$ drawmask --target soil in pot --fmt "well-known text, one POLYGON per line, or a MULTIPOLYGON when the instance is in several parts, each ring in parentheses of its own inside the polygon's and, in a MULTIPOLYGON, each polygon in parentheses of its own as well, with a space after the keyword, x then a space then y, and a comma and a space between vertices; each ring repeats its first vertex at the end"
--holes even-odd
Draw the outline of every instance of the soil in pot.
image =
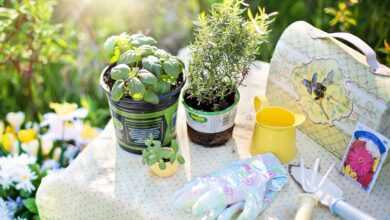
MULTIPOLYGON (((204 132, 195 129, 189 125, 187 120, 187 127, 188 135, 191 141, 206 147, 213 147, 220 146, 226 143, 232 136, 234 124, 222 131, 210 133, 211 132, 204 132)), ((184 94, 184 101, 187 106, 191 108, 206 113, 204 114, 216 112, 223 111, 231 107, 236 104, 239 95, 235 92, 226 96, 226 98, 222 100, 216 100, 214 103, 218 103, 219 107, 217 111, 213 111, 213 103, 203 103, 199 103, 196 99, 189 96, 189 94, 184 94)), ((235 109, 234 108, 230 114, 229 112, 228 118, 233 118, 234 122, 235 109)))

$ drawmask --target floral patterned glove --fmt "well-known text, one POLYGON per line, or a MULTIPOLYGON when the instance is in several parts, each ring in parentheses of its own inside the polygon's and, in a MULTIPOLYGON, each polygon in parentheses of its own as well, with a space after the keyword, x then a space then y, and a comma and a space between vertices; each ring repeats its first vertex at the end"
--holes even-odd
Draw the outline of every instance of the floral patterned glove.
POLYGON ((175 193, 175 206, 182 209, 191 208, 194 216, 209 219, 230 219, 241 210, 238 219, 243 220, 255 219, 265 207, 269 205, 275 195, 287 182, 287 172, 276 157, 272 154, 268 153, 260 155, 244 160, 234 162, 224 169, 207 176, 199 177, 186 184, 184 187, 175 193))

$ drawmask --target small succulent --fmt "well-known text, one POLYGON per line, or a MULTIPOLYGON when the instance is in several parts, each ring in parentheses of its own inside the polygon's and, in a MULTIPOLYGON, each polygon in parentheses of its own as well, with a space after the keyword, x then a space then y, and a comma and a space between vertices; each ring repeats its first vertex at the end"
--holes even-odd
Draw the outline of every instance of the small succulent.
POLYGON ((184 164, 186 162, 185 161, 182 155, 178 152, 179 150, 179 146, 176 140, 174 139, 172 140, 171 145, 170 147, 164 148, 162 147, 161 142, 157 140, 153 140, 153 138, 150 138, 145 141, 145 146, 146 144, 147 148, 143 150, 143 162, 149 166, 151 166, 158 163, 160 169, 163 170, 166 168, 166 163, 169 162, 172 164, 176 161, 180 164, 184 164))
POLYGON ((158 43, 151 37, 140 34, 129 35, 125 33, 119 35, 109 37, 104 44, 104 52, 110 64, 114 65, 110 71, 110 77, 114 82, 111 91, 111 96, 114 101, 118 101, 122 98, 127 95, 136 101, 143 101, 154 104, 159 104, 159 95, 169 93, 172 86, 176 85, 180 75, 183 71, 184 66, 182 62, 177 58, 164 50, 160 49, 155 46, 158 43))

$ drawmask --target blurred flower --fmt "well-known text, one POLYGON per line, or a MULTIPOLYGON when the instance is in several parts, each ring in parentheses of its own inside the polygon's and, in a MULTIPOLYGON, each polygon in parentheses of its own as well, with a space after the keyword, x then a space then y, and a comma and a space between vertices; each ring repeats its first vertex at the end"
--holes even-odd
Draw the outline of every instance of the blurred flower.
POLYGON ((53 157, 52 158, 57 161, 59 161, 61 156, 62 150, 61 152, 61 148, 56 148, 53 153, 53 157))
POLYGON ((18 138, 22 143, 26 143, 36 139, 37 137, 37 132, 33 129, 29 128, 31 129, 26 129, 20 130, 17 134, 18 138))
POLYGON ((52 140, 44 139, 41 140, 41 145, 42 153, 45 157, 46 156, 49 154, 53 147, 53 143, 54 143, 52 140))
POLYGON ((0 121, 0 139, 2 134, 3 134, 5 127, 4 122, 2 121, 0 121))
POLYGON ((87 115, 87 110, 83 108, 78 108, 77 104, 64 102, 65 103, 50 103, 50 108, 53 109, 58 117, 62 118, 62 120, 71 120, 74 118, 85 118, 87 115))
POLYGON ((7 132, 2 135, 1 140, 2 145, 5 151, 9 153, 14 151, 15 147, 16 137, 13 133, 9 133, 7 132))
POLYGON ((31 141, 26 143, 22 143, 21 146, 24 151, 25 151, 30 155, 36 157, 38 156, 39 146, 39 141, 36 139, 35 139, 31 141))
POLYGON ((6 201, 4 201, 1 197, 0 199, 0 219, 3 220, 12 220, 12 218, 14 214, 8 209, 6 201))
POLYGON ((19 190, 24 190, 30 192, 35 189, 34 185, 30 182, 35 179, 36 179, 36 175, 33 173, 29 167, 29 165, 35 163, 35 158, 25 154, 21 154, 23 155, 14 156, 0 157, 0 184, 5 190, 12 186, 19 190))
POLYGON ((372 156, 369 151, 365 148, 366 142, 360 140, 356 140, 352 145, 348 153, 346 163, 350 165, 352 170, 356 172, 359 178, 368 174, 371 170, 373 166, 374 161, 372 156))
POLYGON ((20 112, 10 112, 6 115, 6 119, 7 121, 12 127, 15 131, 18 131, 23 123, 25 119, 25 115, 24 113, 19 111, 20 112))
POLYGON ((80 141, 82 144, 86 144, 93 140, 93 139, 97 137, 100 132, 100 129, 95 128, 90 126, 88 123, 84 123, 82 129, 80 136, 80 141))
POLYGON ((55 160, 52 159, 44 161, 42 165, 41 170, 45 171, 50 170, 55 170, 60 169, 60 164, 55 160))
POLYGON ((64 153, 64 157, 70 161, 72 161, 77 155, 80 151, 80 148, 73 145, 69 145, 65 151, 64 153))
POLYGON ((81 123, 79 119, 85 118, 88 112, 82 108, 77 108, 77 104, 71 104, 67 103, 61 104, 55 103, 51 103, 50 106, 54 109, 56 113, 47 113, 43 116, 44 118, 43 123, 42 121, 41 126, 49 126, 49 130, 42 137, 42 139, 51 140, 55 141, 56 140, 73 140, 78 138, 79 134, 75 129, 75 123, 81 123))

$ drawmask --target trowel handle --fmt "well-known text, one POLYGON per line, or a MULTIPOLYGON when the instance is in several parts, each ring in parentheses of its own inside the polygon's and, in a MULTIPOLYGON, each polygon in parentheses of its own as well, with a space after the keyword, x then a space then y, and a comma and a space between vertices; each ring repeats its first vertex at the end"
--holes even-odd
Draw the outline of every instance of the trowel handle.
POLYGON ((300 199, 301 203, 299 208, 296 214, 295 219, 296 220, 311 220, 312 212, 313 208, 317 205, 318 201, 318 200, 314 195, 305 193, 300 195, 300 199))
POLYGON ((375 218, 371 216, 357 208, 347 203, 342 200, 336 200, 338 201, 334 202, 333 203, 330 207, 330 211, 335 214, 343 218, 343 219, 352 220, 375 220, 375 218))
POLYGON ((355 207, 342 200, 337 200, 339 201, 334 202, 330 207, 331 212, 347 220, 375 220, 375 218, 367 214, 355 207))

